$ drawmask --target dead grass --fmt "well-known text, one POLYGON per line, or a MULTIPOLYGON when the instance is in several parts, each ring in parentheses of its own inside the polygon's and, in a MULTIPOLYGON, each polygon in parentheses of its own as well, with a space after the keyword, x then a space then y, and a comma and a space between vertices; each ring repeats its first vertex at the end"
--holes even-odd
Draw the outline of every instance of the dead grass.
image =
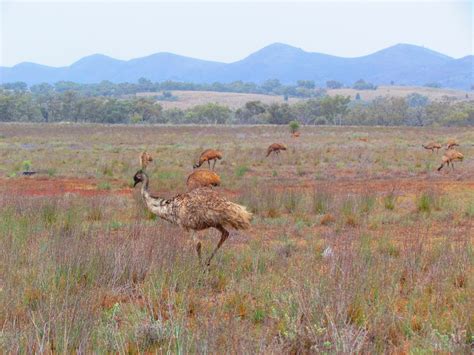
MULTIPOLYGON (((343 128, 305 128, 297 141, 291 140, 285 127, 140 127, 1 125, 0 152, 0 350, 6 353, 32 352, 131 353, 143 352, 210 353, 448 353, 470 353, 473 343, 474 315, 473 192, 473 132, 453 129, 343 128), (200 270, 190 237, 179 229, 149 215, 143 207, 138 192, 130 188, 131 178, 137 169, 138 153, 145 149, 153 154, 154 162, 149 167, 153 190, 167 197, 185 190, 185 180, 198 153, 211 146, 224 151, 224 158, 216 168, 223 181, 222 194, 249 207, 256 214, 251 231, 231 234, 208 273, 200 270), (456 171, 439 173, 426 169, 425 161, 436 162, 440 155, 426 153, 417 143, 429 137, 457 137, 466 158, 456 171), (24 160, 30 160, 34 168, 55 169, 55 176, 19 177, 13 175, 24 160), (272 141, 288 142, 289 150, 276 159, 264 159, 265 148, 272 141), (98 187, 107 181, 107 189, 98 187)), ((216 231, 203 232, 204 252, 209 253, 217 241, 216 231)))
POLYGON ((350 96, 354 101, 357 93, 359 93, 361 100, 370 101, 380 96, 399 97, 405 97, 410 94, 417 93, 426 96, 431 100, 438 101, 446 99, 455 100, 466 100, 466 93, 470 98, 473 94, 467 91, 448 89, 441 89, 425 87, 396 86, 380 86, 375 90, 336 89, 328 90, 328 95, 333 96, 337 95, 350 96))
MULTIPOLYGON (((293 103, 301 100, 297 98, 289 98, 288 101, 284 101, 283 95, 271 95, 257 94, 239 93, 221 92, 199 91, 185 91, 175 90, 171 92, 177 98, 175 101, 157 100, 164 109, 178 108, 181 109, 188 109, 197 105, 200 105, 208 103, 217 103, 233 109, 242 108, 248 101, 260 101, 267 104, 276 103, 282 103, 284 102, 293 103)), ((159 93, 138 93, 137 96, 159 96, 159 93)))

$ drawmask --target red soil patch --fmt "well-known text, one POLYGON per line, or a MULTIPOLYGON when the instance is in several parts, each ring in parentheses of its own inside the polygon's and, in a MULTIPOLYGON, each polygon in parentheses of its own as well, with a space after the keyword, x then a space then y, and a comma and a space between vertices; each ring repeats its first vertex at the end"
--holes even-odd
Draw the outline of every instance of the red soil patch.
POLYGON ((132 193, 132 188, 113 188, 114 182, 111 183, 112 188, 109 190, 102 190, 98 189, 98 183, 95 179, 75 178, 18 178, 16 179, 0 179, 0 194, 13 194, 19 196, 61 196, 69 193, 78 195, 91 197, 112 194, 128 195, 132 193))
POLYGON ((411 193, 415 193, 431 189, 443 192, 465 190, 474 190, 474 179, 463 180, 459 180, 444 178, 438 178, 434 179, 421 177, 405 178, 400 178, 387 178, 360 180, 361 179, 339 179, 335 181, 321 181, 307 180, 289 184, 282 181, 280 184, 274 186, 277 190, 289 188, 302 189, 313 189, 336 193, 361 193, 365 192, 376 193, 387 193, 392 191, 396 192, 411 193))

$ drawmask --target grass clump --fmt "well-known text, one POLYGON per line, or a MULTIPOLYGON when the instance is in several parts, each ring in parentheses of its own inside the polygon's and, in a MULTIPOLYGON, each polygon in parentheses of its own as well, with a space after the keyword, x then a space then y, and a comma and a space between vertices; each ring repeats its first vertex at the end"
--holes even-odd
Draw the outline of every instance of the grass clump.
POLYGON ((420 212, 429 213, 433 211, 434 210, 440 210, 441 206, 441 200, 440 196, 435 193, 431 191, 424 191, 418 197, 416 201, 417 210, 420 212))
POLYGON ((383 204, 386 210, 394 210, 396 204, 397 198, 393 191, 383 197, 383 204))
POLYGON ((316 214, 321 215, 327 213, 329 210, 333 201, 332 196, 327 193, 320 191, 314 191, 312 197, 312 211, 316 214))
POLYGON ((235 171, 235 176, 239 178, 244 176, 249 170, 248 166, 244 165, 240 165, 242 166, 238 166, 235 171))

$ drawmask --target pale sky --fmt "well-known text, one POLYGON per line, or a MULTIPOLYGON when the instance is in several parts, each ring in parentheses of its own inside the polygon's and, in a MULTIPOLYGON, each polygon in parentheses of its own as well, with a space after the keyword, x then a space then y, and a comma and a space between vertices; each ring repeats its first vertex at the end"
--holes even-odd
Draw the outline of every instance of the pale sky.
POLYGON ((69 65, 84 56, 100 53, 119 59, 127 60, 160 52, 168 52, 203 59, 227 62, 236 61, 269 44, 276 42, 286 43, 309 51, 348 57, 365 55, 398 43, 408 43, 423 46, 457 58, 473 53, 473 6, 471 1, 384 1, 380 0, 335 2, 327 1, 277 2, 273 1, 249 2, 213 1, 209 2, 191 1, 184 2, 144 1, 140 2, 124 1, 91 1, 75 2, 66 0, 49 2, 39 1, 1 1, 0 66, 11 66, 25 61, 54 66, 69 65))

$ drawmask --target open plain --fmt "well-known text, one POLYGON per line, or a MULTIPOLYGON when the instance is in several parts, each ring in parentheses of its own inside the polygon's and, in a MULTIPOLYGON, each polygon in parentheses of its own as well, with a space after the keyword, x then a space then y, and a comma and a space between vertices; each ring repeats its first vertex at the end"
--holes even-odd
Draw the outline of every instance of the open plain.
MULTIPOLYGON (((449 352, 471 353, 474 345, 474 130, 465 128, 303 127, 299 138, 292 138, 286 126, 123 126, 52 124, 1 124, 0 131, 0 348, 4 352, 98 352, 221 353, 396 352, 400 353, 449 352), (206 148, 220 149, 225 157, 215 165, 223 185, 215 189, 255 213, 250 231, 232 232, 207 271, 200 268, 189 234, 150 214, 141 203, 138 186, 134 190, 132 177, 139 168, 139 154, 146 149, 155 158, 148 168, 153 192, 168 197, 186 191, 186 178, 200 154, 206 148), (452 138, 458 141, 465 160, 437 171, 445 147, 435 154, 420 146, 433 140, 443 144, 452 138), (289 148, 278 155, 265 158, 266 148, 273 142, 283 143, 289 148), (23 177, 22 171, 37 171, 33 176, 23 177)), ((210 230, 201 233, 204 256, 217 244, 218 232, 210 230)))

